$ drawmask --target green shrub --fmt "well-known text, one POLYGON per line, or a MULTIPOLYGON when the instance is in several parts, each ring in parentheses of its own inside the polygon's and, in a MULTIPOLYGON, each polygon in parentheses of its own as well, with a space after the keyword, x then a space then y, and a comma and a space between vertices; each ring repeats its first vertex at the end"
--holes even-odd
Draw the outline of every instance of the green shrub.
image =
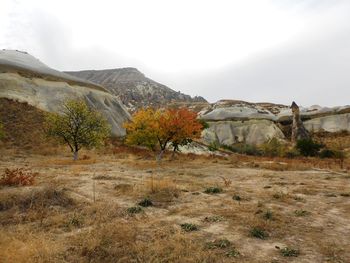
POLYGON ((295 257, 299 256, 300 253, 299 250, 286 247, 282 249, 281 248, 280 252, 282 256, 287 257, 295 257))
POLYGON ((239 195, 235 194, 236 195, 233 195, 232 199, 236 201, 241 201, 242 199, 239 195))
POLYGON ((282 156, 285 150, 285 146, 279 142, 277 138, 272 138, 272 139, 265 143, 260 146, 260 148, 262 152, 263 155, 266 156, 273 157, 282 156))
POLYGON ((295 158, 299 156, 300 156, 300 152, 296 149, 289 149, 291 150, 287 150, 283 153, 283 157, 290 158, 290 159, 295 158))
POLYGON ((148 198, 146 198, 144 199, 137 204, 141 206, 143 207, 146 207, 153 206, 153 202, 148 198))
POLYGON ((268 234, 265 230, 259 227, 253 227, 250 231, 250 235, 253 237, 260 239, 267 239, 269 235, 268 234))
POLYGON ((336 152, 332 150, 328 149, 323 149, 319 154, 320 158, 334 158, 336 156, 336 152))
POLYGON ((131 207, 127 209, 127 212, 130 214, 136 214, 142 212, 142 208, 138 206, 134 206, 136 207, 131 207))
POLYGON ((294 212, 295 216, 296 216, 300 217, 305 216, 310 214, 311 213, 305 210, 295 210, 294 212))
POLYGON ((266 220, 272 220, 273 218, 273 213, 269 210, 268 210, 263 214, 263 218, 266 220))
POLYGON ((211 223, 214 222, 219 222, 223 220, 223 217, 216 215, 212 215, 214 216, 209 216, 204 218, 204 221, 207 222, 211 223))
POLYGON ((240 253, 234 248, 233 248, 224 254, 228 257, 236 257, 240 256, 240 253))
POLYGON ((306 156, 317 156, 320 150, 320 149, 324 147, 324 145, 318 143, 313 141, 312 139, 302 139, 297 141, 296 148, 300 153, 301 155, 306 156))
POLYGON ((231 242, 229 240, 225 239, 220 239, 210 242, 207 243, 206 246, 207 249, 220 249, 229 248, 227 247, 231 246, 231 242))
POLYGON ((220 146, 219 142, 215 141, 213 142, 211 142, 208 146, 208 150, 211 151, 216 151, 218 150, 220 146))
POLYGON ((183 230, 187 232, 198 231, 199 229, 197 225, 190 223, 184 223, 180 225, 183 230))
POLYGON ((214 194, 221 193, 223 191, 222 188, 218 187, 209 187, 203 192, 209 194, 214 194))

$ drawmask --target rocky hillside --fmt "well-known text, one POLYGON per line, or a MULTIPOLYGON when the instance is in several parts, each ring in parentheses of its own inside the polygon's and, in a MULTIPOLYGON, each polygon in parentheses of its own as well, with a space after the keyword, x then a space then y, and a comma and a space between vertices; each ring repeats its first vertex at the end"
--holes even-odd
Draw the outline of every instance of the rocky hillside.
MULTIPOLYGON (((200 112, 200 118, 209 123, 210 128, 203 132, 203 138, 207 143, 214 142, 230 145, 235 143, 244 142, 250 144, 260 144, 265 142, 272 138, 284 139, 287 135, 285 131, 292 121, 292 112, 289 106, 285 105, 269 103, 252 103, 241 101, 227 100, 223 100, 216 103, 211 104, 200 112)), ((335 107, 331 108, 316 106, 312 106, 308 108, 300 108, 301 117, 307 130, 311 132, 319 132, 323 131, 332 132, 338 132, 344 130, 350 131, 350 106, 335 107)))
POLYGON ((123 123, 131 118, 126 109, 117 97, 111 94, 101 86, 93 83, 52 69, 47 66, 34 57, 24 52, 9 50, 2 50, 0 53, 0 98, 4 98, 26 103, 41 110, 55 112, 59 111, 64 100, 73 98, 85 100, 89 106, 98 110, 106 117, 112 128, 112 133, 116 136, 121 136, 125 135, 125 130, 123 127, 123 123))
POLYGON ((117 95, 130 111, 143 107, 150 106, 162 106, 174 102, 207 102, 203 97, 192 97, 173 90, 166 86, 156 82, 148 78, 135 68, 122 68, 118 69, 98 70, 90 70, 71 72, 65 72, 73 76, 81 78, 100 85, 109 90, 112 94, 117 95))

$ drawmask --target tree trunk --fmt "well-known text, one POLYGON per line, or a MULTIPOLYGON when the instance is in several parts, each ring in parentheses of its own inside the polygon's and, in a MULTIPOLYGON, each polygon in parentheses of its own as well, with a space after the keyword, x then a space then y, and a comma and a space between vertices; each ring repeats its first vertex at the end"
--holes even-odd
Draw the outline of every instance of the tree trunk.
POLYGON ((161 150, 159 154, 158 154, 156 159, 157 159, 158 164, 159 164, 163 156, 164 150, 161 150))
POLYGON ((78 160, 78 151, 74 151, 73 156, 73 160, 76 161, 78 160))

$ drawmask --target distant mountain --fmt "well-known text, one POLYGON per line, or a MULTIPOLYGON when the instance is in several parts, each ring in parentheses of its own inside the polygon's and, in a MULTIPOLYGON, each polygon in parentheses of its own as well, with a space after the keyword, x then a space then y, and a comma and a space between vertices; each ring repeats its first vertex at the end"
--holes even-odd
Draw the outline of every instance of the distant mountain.
POLYGON ((142 73, 135 68, 121 68, 119 69, 97 70, 88 70, 71 72, 65 72, 71 75, 103 86, 113 94, 117 95, 127 108, 132 111, 141 107, 154 106, 162 106, 175 102, 207 102, 204 98, 199 96, 193 97, 173 90, 166 86, 156 82, 148 78, 142 73))

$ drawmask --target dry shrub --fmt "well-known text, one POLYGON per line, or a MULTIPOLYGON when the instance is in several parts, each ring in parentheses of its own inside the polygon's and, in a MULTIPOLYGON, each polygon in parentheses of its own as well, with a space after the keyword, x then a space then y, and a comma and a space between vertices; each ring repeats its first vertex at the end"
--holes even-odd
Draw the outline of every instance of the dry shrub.
POLYGON ((152 176, 146 180, 145 188, 146 194, 150 196, 157 206, 158 205, 168 203, 170 203, 174 198, 178 198, 180 191, 177 186, 174 180, 169 179, 165 178, 156 179, 152 176))
POLYGON ((73 199, 69 197, 64 189, 56 189, 50 186, 38 188, 30 191, 19 193, 10 194, 4 195, 0 198, 0 211, 8 210, 15 206, 23 210, 31 209, 43 206, 45 207, 54 206, 58 206, 65 207, 72 206, 74 203, 73 199))
POLYGON ((204 250, 200 242, 182 233, 178 230, 171 226, 165 226, 159 222, 150 223, 143 225, 134 221, 132 222, 118 220, 113 222, 100 226, 88 232, 86 232, 72 238, 72 246, 76 249, 68 257, 68 261, 81 262, 220 262, 213 252, 204 250))
POLYGON ((33 233, 32 231, 23 230, 22 228, 17 228, 15 229, 6 230, 4 229, 0 230, 0 262, 6 263, 10 263, 14 262, 19 263, 30 263, 59 262, 57 256, 60 249, 59 244, 49 239, 46 234, 37 233, 33 233))
POLYGON ((178 190, 177 187, 176 183, 173 180, 165 178, 158 178, 156 179, 152 176, 146 180, 146 188, 150 193, 154 193, 166 191, 176 192, 178 190))
POLYGON ((71 208, 75 204, 72 198, 68 196, 65 190, 59 190, 52 187, 49 186, 45 187, 37 188, 19 192, 9 192, 0 196, 0 224, 6 225, 9 224, 14 224, 18 222, 33 221, 40 221, 41 224, 43 221, 51 211, 56 211, 56 208, 71 208))
POLYGON ((5 186, 22 186, 33 185, 34 183, 35 178, 38 174, 39 173, 34 173, 29 170, 25 170, 24 168, 20 168, 10 169, 7 168, 0 178, 0 185, 5 186))

